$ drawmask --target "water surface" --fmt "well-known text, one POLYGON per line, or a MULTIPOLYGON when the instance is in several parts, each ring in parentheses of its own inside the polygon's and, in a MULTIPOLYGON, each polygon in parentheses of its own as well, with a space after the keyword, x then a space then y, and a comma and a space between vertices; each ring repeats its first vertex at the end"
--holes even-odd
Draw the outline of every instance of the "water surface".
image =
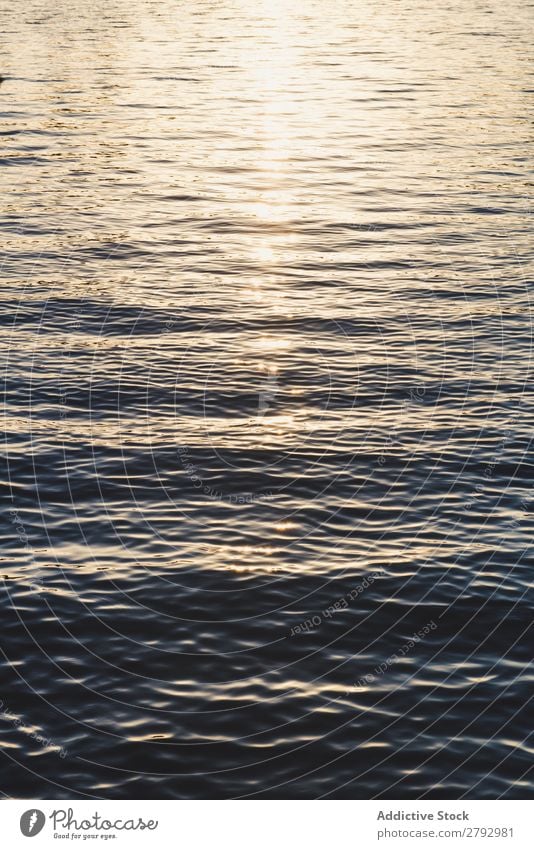
POLYGON ((532 798, 530 730, 532 579, 527 560, 531 536, 532 470, 528 451, 532 418, 529 206, 532 6, 522 2, 353 2, 110 0, 62 3, 25 0, 16 7, 3 3, 0 159, 3 181, 1 302, 5 445, 3 472, 1 718, 0 792, 8 796, 46 798, 532 798))

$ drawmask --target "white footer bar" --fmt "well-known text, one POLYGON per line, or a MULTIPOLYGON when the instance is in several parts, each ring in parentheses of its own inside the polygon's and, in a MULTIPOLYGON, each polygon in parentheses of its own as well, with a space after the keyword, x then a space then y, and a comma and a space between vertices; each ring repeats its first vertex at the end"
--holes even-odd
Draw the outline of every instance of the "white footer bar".
POLYGON ((73 844, 122 849, 132 846, 195 849, 330 849, 337 846, 347 849, 369 849, 373 847, 421 849, 482 849, 528 849, 534 848, 534 830, 530 822, 534 807, 531 801, 312 801, 213 801, 107 800, 103 801, 5 800, 0 803, 1 842, 4 847, 59 847, 73 844))

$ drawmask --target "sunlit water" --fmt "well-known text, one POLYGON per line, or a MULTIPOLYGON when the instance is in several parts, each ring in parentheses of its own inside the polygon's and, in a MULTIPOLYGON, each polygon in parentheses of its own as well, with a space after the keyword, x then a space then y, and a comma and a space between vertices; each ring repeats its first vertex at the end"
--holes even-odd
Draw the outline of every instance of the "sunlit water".
POLYGON ((533 679, 528 638, 534 608, 527 559, 532 497, 528 442, 532 414, 527 190, 533 6, 522 2, 344 2, 272 0, 181 3, 115 0, 60 3, 26 0, 16 7, 3 3, 1 163, 4 182, 1 276, 6 447, 4 470, 0 790, 7 795, 45 797, 519 798, 532 795, 528 711, 533 679))

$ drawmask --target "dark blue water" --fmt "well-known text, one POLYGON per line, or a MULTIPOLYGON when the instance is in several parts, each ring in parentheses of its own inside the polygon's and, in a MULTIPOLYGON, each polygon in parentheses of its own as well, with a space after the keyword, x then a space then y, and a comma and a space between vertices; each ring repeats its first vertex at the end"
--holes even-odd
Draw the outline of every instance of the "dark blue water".
POLYGON ((533 593, 529 543, 532 537, 532 320, 529 281, 529 107, 534 86, 529 57, 533 9, 522 2, 374 3, 221 0, 218 4, 111 0, 62 4, 28 0, 3 11, 0 160, 3 181, 1 287, 3 407, 0 791, 6 796, 45 798, 526 798, 533 792, 531 726, 533 593))

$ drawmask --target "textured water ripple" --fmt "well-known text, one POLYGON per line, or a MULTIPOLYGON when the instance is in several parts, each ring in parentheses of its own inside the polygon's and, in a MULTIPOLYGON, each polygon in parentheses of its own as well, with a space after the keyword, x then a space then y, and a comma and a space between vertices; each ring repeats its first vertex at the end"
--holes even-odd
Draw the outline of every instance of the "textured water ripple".
POLYGON ((240 0, 182 6, 151 0, 46 8, 30 0, 10 24, 2 65, 0 155, 5 190, 0 268, 4 520, 1 540, 0 791, 7 796, 57 798, 524 798, 532 796, 530 729, 532 613, 532 321, 529 276, 532 256, 528 197, 530 8, 518 2, 438 8, 428 0, 399 4, 259 2, 252 10, 240 0))

